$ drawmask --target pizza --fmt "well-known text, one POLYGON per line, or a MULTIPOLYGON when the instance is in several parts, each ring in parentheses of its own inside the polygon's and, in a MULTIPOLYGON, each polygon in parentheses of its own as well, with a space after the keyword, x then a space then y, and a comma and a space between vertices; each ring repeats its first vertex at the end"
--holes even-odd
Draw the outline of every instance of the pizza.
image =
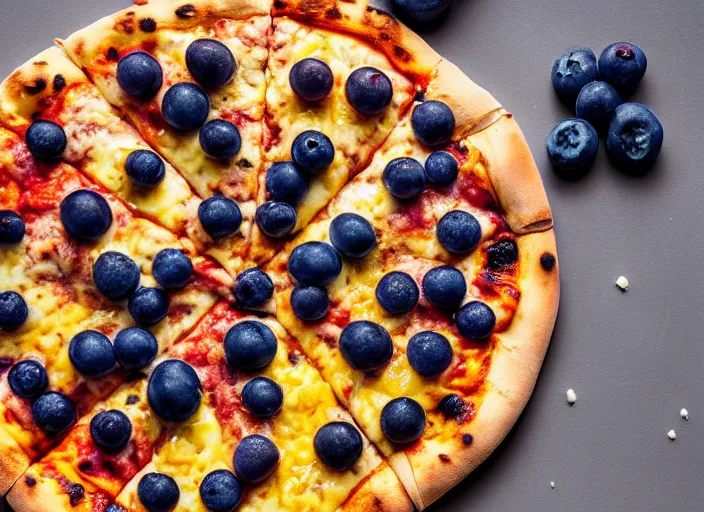
POLYGON ((537 168, 517 121, 498 101, 389 14, 363 0, 144 0, 73 34, 19 67, 0 86, 0 490, 15 511, 141 512, 262 510, 403 511, 427 508, 482 463, 508 434, 531 396, 554 326, 559 300, 559 271, 551 211, 537 168))

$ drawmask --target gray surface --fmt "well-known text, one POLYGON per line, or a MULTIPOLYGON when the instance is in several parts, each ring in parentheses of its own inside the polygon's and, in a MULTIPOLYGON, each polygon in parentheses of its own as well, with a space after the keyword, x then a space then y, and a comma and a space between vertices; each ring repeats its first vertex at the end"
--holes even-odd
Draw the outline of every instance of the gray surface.
MULTIPOLYGON (((704 221, 701 210, 704 187, 704 106, 702 52, 704 45, 704 4, 699 0, 461 0, 446 23, 433 33, 424 34, 431 44, 499 98, 518 118, 541 169, 555 215, 562 270, 562 302, 557 328, 533 399, 511 435, 484 466, 440 501, 434 510, 549 511, 691 511, 704 509, 701 468, 704 457, 704 294, 701 271, 704 266, 704 221), (586 44, 598 51, 617 40, 630 40, 642 46, 649 60, 649 72, 633 99, 650 104, 665 127, 665 147, 652 174, 636 179, 622 176, 609 165, 602 151, 593 172, 579 183, 563 183, 550 172, 544 149, 545 138, 555 124, 570 113, 555 100, 548 78, 552 62, 569 44, 586 44), (623 295, 613 284, 621 273, 631 280, 631 289, 623 295), (571 387, 579 394, 576 406, 567 406, 564 391, 571 387), (689 423, 678 417, 681 406, 690 409, 689 423), (674 427, 678 440, 670 442, 665 433, 674 427)), ((0 40, 2 76, 50 44, 52 36, 63 36, 129 3, 123 0, 102 1, 74 0, 53 1, 3 0, 0 40)))

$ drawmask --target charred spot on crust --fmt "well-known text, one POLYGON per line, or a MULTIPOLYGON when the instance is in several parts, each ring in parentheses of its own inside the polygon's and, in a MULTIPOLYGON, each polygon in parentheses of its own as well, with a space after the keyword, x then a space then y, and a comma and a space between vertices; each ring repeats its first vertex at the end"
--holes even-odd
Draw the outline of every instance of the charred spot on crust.
POLYGON ((191 4, 186 4, 176 9, 175 14, 178 17, 184 19, 190 18, 196 15, 196 7, 191 4))
POLYGON ((70 504, 74 506, 84 497, 85 491, 84 487, 80 484, 71 482, 72 483, 68 483, 66 491, 69 496, 70 504))
POLYGON ((425 91, 421 90, 419 91, 417 91, 414 97, 414 102, 418 102, 422 103, 425 102, 425 91))
POLYGON ((125 403, 127 404, 125 405, 132 405, 137 403, 141 401, 140 400, 139 396, 134 394, 130 394, 127 398, 125 403))
POLYGON ((37 120, 41 115, 41 113, 39 112, 33 112, 31 115, 31 119, 33 120, 37 120))
POLYGON ((410 61, 412 57, 411 57, 410 53, 403 48, 395 44, 394 49, 394 53, 398 58, 404 62, 408 62, 410 61))
POLYGON ((382 32, 380 36, 381 40, 386 41, 390 40, 390 38, 391 38, 389 34, 385 32, 382 32))
POLYGON ((56 74, 53 80, 53 88, 54 92, 58 92, 62 90, 66 85, 66 81, 62 74, 56 74))
POLYGON ((156 31, 157 25, 156 21, 152 18, 144 18, 139 21, 139 25, 140 29, 144 32, 151 33, 156 31))
POLYGON ((291 365, 295 365, 299 363, 301 358, 301 357, 300 353, 296 350, 290 350, 288 353, 288 360, 291 365))
POLYGON ((504 239, 496 242, 487 248, 487 265, 490 270, 500 270, 515 264, 518 260, 518 247, 515 241, 511 239, 504 239))
POLYGON ((34 82, 34 84, 28 84, 23 87, 29 94, 34 95, 40 93, 46 89, 47 83, 43 78, 37 78, 34 82))
POLYGON ((333 9, 329 9, 326 13, 326 17, 329 19, 341 19, 342 17, 341 13, 340 12, 337 8, 331 8, 333 9))
POLYGON ((543 269, 547 271, 551 271, 555 267, 556 261, 555 256, 551 254, 546 252, 540 258, 540 263, 543 269))
POLYGON ((439 458, 442 462, 447 463, 451 462, 451 458, 447 455, 442 453, 438 455, 439 458))
POLYGON ((35 478, 29 475, 25 477, 25 484, 29 487, 33 487, 35 486, 37 482, 35 478))
POLYGON ((80 463, 79 462, 78 469, 82 472, 87 472, 91 470, 93 465, 91 461, 84 461, 80 463))
POLYGON ((244 168, 252 168, 253 166, 251 162, 250 162, 246 159, 243 158, 239 160, 238 165, 244 168))
POLYGON ((275 0, 274 5, 275 8, 282 9, 286 7, 286 5, 283 1, 279 0, 275 0))
POLYGON ((473 437, 472 435, 467 433, 462 435, 462 440, 463 444, 467 446, 471 445, 473 441, 473 437))
POLYGON ((109 61, 118 61, 119 59, 119 53, 117 49, 113 47, 109 47, 106 53, 106 59, 109 61))

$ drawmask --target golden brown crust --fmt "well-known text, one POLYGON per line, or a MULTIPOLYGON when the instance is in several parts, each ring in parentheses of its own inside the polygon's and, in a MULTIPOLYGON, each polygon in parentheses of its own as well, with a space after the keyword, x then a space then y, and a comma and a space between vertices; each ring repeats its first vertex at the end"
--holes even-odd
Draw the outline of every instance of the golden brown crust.
POLYGON ((0 495, 5 495, 15 482, 30 465, 31 461, 21 448, 7 432, 0 427, 0 495))
POLYGON ((481 151, 486 164, 488 173, 509 225, 515 233, 522 234, 549 230, 553 224, 552 215, 540 174, 524 136, 517 123, 511 114, 505 114, 496 122, 487 128, 469 137, 469 142, 481 151))
POLYGON ((413 510, 413 505, 407 494, 393 470, 384 462, 351 493, 340 508, 344 512, 400 512, 413 510))

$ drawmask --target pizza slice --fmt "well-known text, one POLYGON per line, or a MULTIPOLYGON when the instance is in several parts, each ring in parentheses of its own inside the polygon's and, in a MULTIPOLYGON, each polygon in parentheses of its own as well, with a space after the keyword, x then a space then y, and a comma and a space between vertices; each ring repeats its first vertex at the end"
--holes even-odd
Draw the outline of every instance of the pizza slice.
MULTIPOLYGON (((117 498, 117 504, 127 510, 141 511, 156 507, 178 511, 203 511, 215 509, 219 502, 221 509, 262 510, 330 511, 337 510, 411 510, 411 503, 393 472, 356 428, 349 414, 339 406, 331 389, 297 349, 294 341, 276 321, 241 313, 221 302, 206 316, 189 336, 174 346, 169 356, 182 358, 196 372, 203 389, 202 403, 192 417, 168 430, 166 442, 157 448, 153 459, 117 498), (341 437, 346 447, 334 452, 332 437, 341 437), (173 493, 159 493, 159 487, 170 487, 173 493)), ((173 359, 161 364, 184 364, 173 359)))

